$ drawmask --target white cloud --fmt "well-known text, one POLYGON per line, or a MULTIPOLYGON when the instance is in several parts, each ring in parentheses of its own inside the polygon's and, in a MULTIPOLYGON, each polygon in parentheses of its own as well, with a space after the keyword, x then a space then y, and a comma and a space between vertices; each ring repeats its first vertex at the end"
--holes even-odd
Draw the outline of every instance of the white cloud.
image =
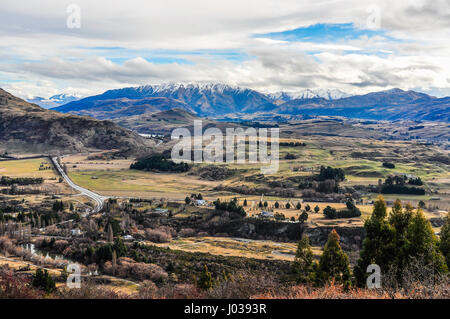
POLYGON ((444 92, 448 92, 450 73, 450 46, 448 42, 450 27, 450 5, 447 0, 426 1, 418 0, 402 0, 396 1, 376 0, 369 2, 380 7, 381 26, 386 35, 332 43, 292 42, 269 39, 256 39, 251 35, 286 30, 319 23, 353 23, 362 28, 367 28, 368 3, 355 0, 331 1, 268 0, 192 1, 175 0, 155 1, 120 0, 75 1, 81 8, 81 29, 67 29, 66 24, 68 1, 40 0, 38 7, 33 0, 3 0, 0 16, 0 85, 23 97, 34 95, 47 96, 71 90, 84 95, 99 93, 110 88, 170 81, 221 81, 245 86, 265 91, 290 90, 305 88, 336 88, 351 93, 364 93, 369 91, 396 87, 444 92), (148 62, 142 52, 152 53, 156 50, 177 50, 179 57, 189 60, 194 64, 165 63, 161 64, 148 62), (237 50, 245 53, 251 58, 234 61, 219 56, 214 59, 188 53, 200 50, 237 50), (99 55, 92 47, 121 47, 130 50, 119 64, 113 58, 121 54, 106 50, 99 55))

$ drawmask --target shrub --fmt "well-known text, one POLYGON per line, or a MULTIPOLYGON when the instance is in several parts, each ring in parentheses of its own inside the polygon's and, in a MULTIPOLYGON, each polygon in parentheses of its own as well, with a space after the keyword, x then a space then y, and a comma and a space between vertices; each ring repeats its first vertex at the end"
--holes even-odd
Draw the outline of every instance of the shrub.
POLYGON ((191 237, 195 235, 195 230, 191 228, 183 228, 179 231, 178 235, 181 237, 191 237))
POLYGON ((264 293, 268 291, 277 289, 279 285, 275 279, 269 274, 258 273, 242 270, 237 272, 230 277, 217 283, 213 288, 206 292, 208 298, 219 299, 248 299, 255 295, 264 293))
POLYGON ((160 296, 169 299, 197 299, 204 298, 204 293, 202 290, 191 284, 178 284, 174 286, 167 286, 162 288, 159 292, 160 296))
POLYGON ((135 262, 132 258, 122 257, 117 260, 117 265, 114 267, 112 263, 108 261, 104 266, 104 272, 108 274, 115 275, 122 278, 126 278, 131 277, 138 280, 150 280, 161 283, 165 281, 168 277, 168 275, 162 268, 155 264, 144 263, 140 262, 135 262))
POLYGON ((173 239, 172 238, 171 234, 168 233, 158 229, 146 229, 145 232, 145 238, 153 242, 160 243, 164 243, 169 242, 173 239))
POLYGON ((138 291, 138 295, 140 298, 147 299, 153 299, 157 298, 158 292, 158 287, 151 281, 146 280, 142 282, 141 281, 140 286, 138 291))
POLYGON ((214 279, 213 281, 212 275, 209 271, 207 266, 205 264, 204 268, 203 272, 202 272, 198 281, 197 282, 197 287, 204 290, 208 290, 212 288, 213 288, 214 284, 214 279))
POLYGON ((84 280, 81 285, 80 289, 71 289, 64 287, 60 288, 56 294, 59 297, 63 299, 124 299, 129 298, 129 295, 121 294, 110 289, 99 285, 94 283, 90 280, 84 280))
POLYGON ((4 267, 0 267, 0 299, 39 299, 43 297, 43 293, 39 290, 30 287, 30 282, 28 278, 24 276, 19 274, 19 275, 8 269, 4 267))
POLYGON ((389 169, 393 169, 395 168, 395 164, 387 162, 383 162, 382 166, 389 169))

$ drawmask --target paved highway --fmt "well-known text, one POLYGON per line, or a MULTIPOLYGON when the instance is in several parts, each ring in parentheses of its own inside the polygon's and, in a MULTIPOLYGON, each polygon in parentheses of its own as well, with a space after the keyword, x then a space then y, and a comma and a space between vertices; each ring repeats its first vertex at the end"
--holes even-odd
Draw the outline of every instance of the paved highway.
POLYGON ((82 194, 88 197, 94 201, 95 205, 94 209, 91 213, 96 213, 100 211, 103 207, 104 205, 104 201, 108 198, 102 196, 82 187, 75 184, 67 175, 64 171, 59 164, 57 160, 57 157, 51 157, 52 161, 55 167, 56 167, 60 174, 69 185, 69 186, 78 191, 82 194))

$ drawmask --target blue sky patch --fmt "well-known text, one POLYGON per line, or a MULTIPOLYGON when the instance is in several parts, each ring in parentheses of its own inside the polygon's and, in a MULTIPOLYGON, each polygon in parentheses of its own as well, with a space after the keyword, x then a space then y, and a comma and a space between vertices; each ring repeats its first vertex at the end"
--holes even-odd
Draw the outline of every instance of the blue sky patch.
POLYGON ((285 31, 253 35, 256 38, 267 38, 291 42, 303 42, 324 43, 333 42, 333 43, 358 39, 365 36, 369 37, 382 36, 394 41, 394 39, 387 37, 384 30, 371 30, 358 28, 352 23, 347 23, 343 24, 317 24, 285 31))
POLYGON ((152 63, 159 64, 177 63, 182 64, 196 64, 189 58, 202 58, 216 60, 225 60, 238 63, 252 58, 242 50, 194 50, 190 51, 186 50, 141 50, 129 49, 121 47, 82 47, 80 48, 94 53, 98 56, 102 56, 116 63, 121 64, 126 61, 137 57, 141 57, 152 63))

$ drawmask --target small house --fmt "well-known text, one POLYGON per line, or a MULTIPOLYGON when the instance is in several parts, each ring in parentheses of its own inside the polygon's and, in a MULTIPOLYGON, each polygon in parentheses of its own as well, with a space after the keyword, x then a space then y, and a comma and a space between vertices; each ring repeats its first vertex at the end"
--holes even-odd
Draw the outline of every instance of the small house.
POLYGON ((78 228, 74 228, 76 229, 72 229, 71 232, 72 236, 77 236, 81 235, 81 230, 78 228))
POLYGON ((206 205, 206 201, 204 200, 198 200, 198 198, 195 202, 195 205, 198 206, 204 206, 206 205))
POLYGON ((274 216, 275 215, 271 212, 266 211, 262 211, 260 215, 261 217, 266 218, 273 218, 274 216))
POLYGON ((169 210, 167 209, 159 208, 155 208, 152 212, 152 213, 162 215, 167 215, 169 214, 169 210))

